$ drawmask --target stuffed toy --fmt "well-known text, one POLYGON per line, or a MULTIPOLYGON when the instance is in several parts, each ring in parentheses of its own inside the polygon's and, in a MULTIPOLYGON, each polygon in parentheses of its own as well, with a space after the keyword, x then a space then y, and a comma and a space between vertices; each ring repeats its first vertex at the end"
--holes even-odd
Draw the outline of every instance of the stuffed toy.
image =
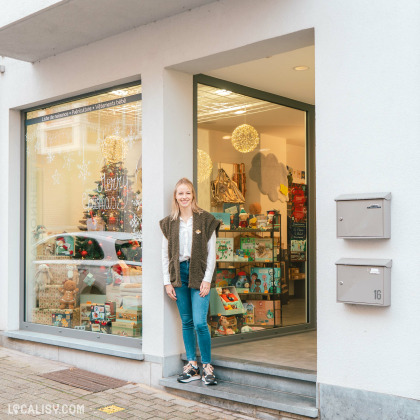
POLYGON ((52 278, 48 265, 44 264, 40 264, 38 268, 37 272, 35 275, 35 290, 37 297, 39 293, 39 292, 44 290, 46 285, 50 285, 52 278))
POLYGON ((231 335, 235 334, 235 333, 232 328, 229 327, 229 323, 226 317, 224 316, 220 316, 216 332, 217 335, 231 335))
POLYGON ((66 280, 64 283, 63 287, 58 290, 64 294, 60 300, 60 309, 73 309, 76 303, 76 298, 77 292, 80 290, 75 286, 77 285, 75 281, 71 280, 66 280))
POLYGON ((246 211, 242 208, 240 211, 239 216, 239 227, 243 228, 247 228, 248 226, 248 220, 249 214, 245 212, 246 211))

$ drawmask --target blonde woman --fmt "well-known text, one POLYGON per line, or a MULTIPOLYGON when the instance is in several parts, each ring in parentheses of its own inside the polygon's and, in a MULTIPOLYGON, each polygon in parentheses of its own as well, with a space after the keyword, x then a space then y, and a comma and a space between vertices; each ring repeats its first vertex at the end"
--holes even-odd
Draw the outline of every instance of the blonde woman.
POLYGON ((188 361, 178 378, 179 382, 184 383, 201 379, 207 385, 216 385, 217 381, 211 363, 211 340, 207 322, 207 318, 210 296, 210 288, 215 286, 216 244, 216 235, 220 223, 209 213, 198 207, 195 191, 192 182, 185 178, 181 178, 177 183, 174 190, 171 214, 159 222, 163 233, 162 250, 162 262, 165 288, 168 296, 177 303, 182 323, 183 339, 188 361), (203 369, 202 376, 197 363, 196 350, 196 333, 197 335, 203 369))

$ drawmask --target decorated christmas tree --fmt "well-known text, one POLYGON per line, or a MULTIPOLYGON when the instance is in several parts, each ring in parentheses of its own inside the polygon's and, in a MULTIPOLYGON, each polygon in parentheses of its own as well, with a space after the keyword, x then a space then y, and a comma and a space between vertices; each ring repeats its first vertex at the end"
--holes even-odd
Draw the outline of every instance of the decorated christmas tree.
MULTIPOLYGON (((120 136, 108 136, 101 145, 101 149, 105 162, 101 170, 100 180, 96 181, 96 187, 92 193, 88 194, 88 203, 81 219, 79 229, 83 231, 107 231, 141 233, 142 206, 140 190, 134 191, 133 176, 129 176, 123 162, 127 153, 125 141, 120 136)), ((75 245, 75 258, 93 257, 95 252, 92 243, 79 237, 75 245)), ((117 252, 122 259, 126 259, 127 255, 134 256, 141 251, 138 241, 134 240, 127 244, 121 244, 117 252)))

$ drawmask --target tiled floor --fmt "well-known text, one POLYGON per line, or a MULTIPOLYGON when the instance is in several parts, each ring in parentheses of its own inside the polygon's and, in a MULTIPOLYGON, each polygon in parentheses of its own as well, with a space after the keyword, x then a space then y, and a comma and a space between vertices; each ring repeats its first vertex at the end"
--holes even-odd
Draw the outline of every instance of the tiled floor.
POLYGON ((212 350, 213 356, 222 356, 257 362, 270 363, 279 366, 291 367, 316 371, 317 354, 316 337, 316 331, 302 333, 250 342, 242 343, 215 348, 212 350))

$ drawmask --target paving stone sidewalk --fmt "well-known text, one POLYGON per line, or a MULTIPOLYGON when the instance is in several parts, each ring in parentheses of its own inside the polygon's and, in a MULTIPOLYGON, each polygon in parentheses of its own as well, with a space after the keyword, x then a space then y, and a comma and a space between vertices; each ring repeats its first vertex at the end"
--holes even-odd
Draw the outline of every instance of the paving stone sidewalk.
POLYGON ((181 398, 145 385, 131 383, 122 387, 95 393, 59 383, 39 376, 45 373, 71 368, 66 364, 49 360, 0 347, 0 419, 60 419, 69 418, 92 419, 146 419, 155 420, 234 419, 244 420, 253 418, 200 403, 181 398), (109 414, 99 411, 101 407, 113 405, 125 409, 109 414), (77 413, 77 406, 81 407, 77 413))

